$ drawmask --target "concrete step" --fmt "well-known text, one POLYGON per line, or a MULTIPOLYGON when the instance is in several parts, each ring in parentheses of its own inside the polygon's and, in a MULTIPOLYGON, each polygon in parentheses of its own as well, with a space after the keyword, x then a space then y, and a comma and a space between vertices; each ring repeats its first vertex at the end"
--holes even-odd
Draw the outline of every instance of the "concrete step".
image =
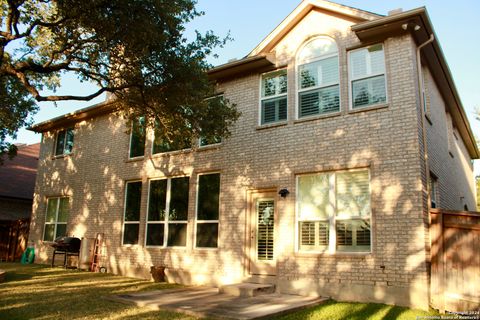
POLYGON ((245 283, 240 283, 238 284, 224 285, 219 288, 219 293, 222 293, 235 296, 242 297, 250 297, 267 294, 271 294, 275 292, 275 285, 271 284, 267 284, 245 283))

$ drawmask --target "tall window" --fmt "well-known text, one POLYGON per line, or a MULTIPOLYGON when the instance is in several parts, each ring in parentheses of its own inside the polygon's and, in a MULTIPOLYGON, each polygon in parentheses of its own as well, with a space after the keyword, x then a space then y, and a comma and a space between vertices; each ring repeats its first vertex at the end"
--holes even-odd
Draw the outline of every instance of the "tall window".
POLYGON ((130 244, 128 245, 138 244, 139 235, 140 211, 141 203, 142 181, 136 181, 134 182, 126 182, 126 187, 124 221, 123 244, 130 244))
POLYGON ((302 48, 297 57, 298 71, 297 69, 298 79, 297 85, 298 93, 298 118, 340 111, 339 84, 339 69, 338 50, 336 44, 332 39, 324 37, 319 37, 310 41, 302 48))
POLYGON ((351 105, 353 109, 384 103, 386 102, 386 81, 385 74, 384 51, 382 44, 377 44, 368 47, 355 50, 349 52, 350 89, 351 95, 351 105))
POLYGON ((146 135, 145 118, 140 116, 138 119, 133 120, 132 125, 130 140, 130 148, 129 157, 132 158, 144 156, 146 135))
POLYGON ((260 122, 262 125, 287 120, 287 74, 286 70, 281 70, 262 75, 261 86, 261 115, 260 122))
POLYGON ((197 217, 196 222, 196 247, 198 248, 202 247, 207 248, 216 248, 218 244, 219 207, 220 181, 220 174, 217 173, 213 174, 199 175, 198 180, 197 217))
POLYGON ((431 208, 437 208, 438 206, 437 194, 437 190, 438 180, 434 174, 430 172, 429 189, 430 194, 431 208))
POLYGON ((370 186, 368 170, 351 171, 315 174, 298 176, 297 184, 298 188, 297 209, 298 213, 299 245, 299 250, 324 251, 369 252, 371 247, 370 208, 370 186))
POLYGON ((146 246, 186 246, 188 215, 189 177, 181 177, 179 178, 174 178, 154 180, 150 180, 148 214, 147 218, 146 241, 146 246))
MULTIPOLYGON (((213 136, 209 137, 201 136, 199 140, 199 146, 202 147, 209 145, 211 145, 218 144, 222 142, 222 140, 220 136, 213 136)), ((208 103, 209 108, 216 108, 223 105, 224 103, 224 96, 221 94, 205 99, 208 103)))
POLYGON ((67 235, 66 234, 67 221, 69 212, 69 198, 67 197, 48 198, 47 202, 47 208, 43 241, 54 241, 56 238, 67 235))
POLYGON ((73 128, 67 128, 69 129, 62 130, 57 133, 56 139, 55 150, 55 154, 56 156, 69 154, 73 151, 74 135, 73 128))

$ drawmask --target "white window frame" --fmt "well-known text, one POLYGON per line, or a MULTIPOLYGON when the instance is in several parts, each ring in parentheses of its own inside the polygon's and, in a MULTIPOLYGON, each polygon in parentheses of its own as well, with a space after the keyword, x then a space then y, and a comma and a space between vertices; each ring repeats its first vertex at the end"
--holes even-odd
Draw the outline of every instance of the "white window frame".
POLYGON ((67 141, 67 133, 70 129, 73 133, 74 138, 75 136, 74 127, 70 127, 68 128, 62 129, 56 132, 55 137, 54 152, 54 156, 57 157, 61 157, 67 155, 69 155, 73 153, 73 145, 72 147, 72 151, 68 153, 65 152, 67 141), (63 152, 58 154, 57 153, 57 147, 59 134, 63 131, 65 131, 65 136, 63 140, 63 152))
MULTIPOLYGON (((133 127, 134 123, 132 121, 130 128, 131 126, 129 142, 128 157, 130 160, 133 159, 140 159, 145 157, 145 150, 146 152, 145 144, 144 147, 144 151, 143 155, 142 155, 131 157, 131 153, 133 134, 133 127)), ((144 144, 146 143, 146 131, 145 133, 145 140, 144 144)), ((134 120, 137 121, 137 119, 134 120)), ((146 130, 146 128, 144 129, 146 130)), ((153 146, 153 143, 152 144, 153 146)))
MULTIPOLYGON (((221 145, 223 143, 223 139, 221 138, 220 137, 220 142, 210 144, 202 145, 202 137, 199 137, 197 142, 198 142, 199 149, 200 148, 209 148, 209 147, 221 145)), ((222 93, 220 93, 207 98, 204 100, 207 101, 213 99, 220 98, 224 99, 224 94, 222 93)))
POLYGON ((263 73, 260 75, 259 92, 259 100, 258 123, 259 126, 267 126, 287 122, 289 118, 288 91, 289 93, 288 84, 288 72, 287 68, 282 68, 280 69, 263 73), (262 102, 266 100, 277 99, 281 98, 284 97, 287 101, 287 116, 285 120, 280 120, 266 123, 262 123, 262 102), (263 77, 270 74, 279 73, 284 71, 287 78, 287 89, 286 93, 276 94, 272 96, 264 97, 262 96, 263 86, 263 77))
POLYGON ((220 246, 220 219, 214 220, 198 220, 198 206, 199 194, 200 180, 200 176, 205 175, 217 174, 220 176, 219 195, 219 210, 218 215, 220 218, 221 189, 221 176, 222 176, 220 172, 215 171, 213 172, 199 173, 197 176, 196 190, 195 209, 195 215, 194 238, 194 249, 201 250, 217 250, 220 246), (197 228, 197 224, 201 224, 203 223, 217 223, 218 227, 217 243, 217 247, 197 247, 196 242, 197 228))
POLYGON ((295 246, 296 252, 316 254, 327 253, 332 255, 336 254, 357 255, 365 255, 373 253, 373 230, 371 200, 371 176, 370 169, 366 168, 360 168, 358 169, 354 169, 334 171, 329 171, 305 174, 300 174, 296 176, 296 198, 295 209, 296 213, 295 218, 295 246), (369 180, 369 193, 370 213, 368 217, 354 216, 336 216, 337 209, 336 206, 336 173, 353 172, 360 172, 362 171, 367 171, 369 180), (316 176, 319 175, 329 175, 329 203, 332 204, 328 212, 328 219, 315 218, 305 219, 300 219, 299 216, 300 212, 299 207, 299 178, 307 176, 316 176), (355 219, 364 220, 368 220, 370 223, 370 251, 349 251, 337 250, 336 231, 336 221, 355 220, 355 219), (321 222, 328 221, 329 227, 329 240, 328 247, 323 250, 302 250, 300 240, 300 223, 301 221, 321 222))
POLYGON ((187 214, 187 220, 169 220, 170 205, 171 197, 171 180, 178 178, 189 178, 189 190, 190 188, 190 176, 176 176, 174 177, 169 177, 157 178, 149 179, 148 187, 147 210, 146 220, 145 225, 145 229, 144 246, 148 248, 186 248, 188 244, 188 211, 187 214), (150 205, 150 200, 151 182, 159 180, 167 180, 166 200, 165 207, 165 221, 148 221, 150 205), (187 224, 187 233, 185 246, 168 246, 168 234, 169 224, 187 224), (156 245, 147 245, 147 240, 148 224, 164 224, 164 234, 163 245, 160 246, 156 245))
POLYGON ((434 174, 430 172, 429 179, 429 185, 430 205, 431 208, 439 208, 438 199, 438 192, 437 194, 438 186, 438 179, 434 174), (433 204, 434 206, 431 205, 433 204))
POLYGON ((70 197, 66 196, 58 196, 54 197, 51 197, 47 198, 47 202, 45 212, 45 220, 42 241, 46 242, 50 242, 55 240, 56 235, 57 231, 57 228, 59 224, 67 226, 68 222, 58 222, 58 217, 61 199, 62 199, 66 198, 68 202, 69 206, 69 210, 68 215, 70 215, 70 197), (55 214, 55 221, 53 222, 47 222, 48 208, 48 202, 54 199, 58 199, 55 214), (54 230, 54 239, 50 240, 43 240, 45 239, 46 227, 48 225, 55 225, 54 230))
POLYGON ((374 107, 388 104, 389 99, 388 92, 388 84, 387 75, 385 50, 385 46, 383 42, 373 44, 363 47, 347 51, 348 84, 349 100, 349 111, 366 109, 374 107), (353 103, 353 85, 352 87, 354 81, 363 80, 380 76, 380 75, 384 75, 385 89, 385 102, 382 102, 359 107, 354 108, 353 103), (352 68, 350 60, 351 54, 356 51, 363 50, 376 45, 382 45, 383 61, 383 73, 368 74, 372 69, 370 55, 367 61, 367 66, 366 64, 367 74, 369 75, 354 78, 352 74, 352 68))
POLYGON ((316 36, 310 39, 304 43, 302 45, 296 54, 295 65, 295 119, 298 120, 313 118, 325 115, 335 114, 341 111, 342 100, 341 99, 341 82, 340 80, 341 76, 339 47, 336 41, 332 38, 328 36, 320 35, 322 36, 316 36), (329 87, 338 85, 339 89, 339 110, 334 112, 320 113, 308 116, 300 117, 299 112, 300 112, 299 97, 301 92, 311 91, 329 87), (338 81, 334 82, 301 89, 301 85, 299 79, 299 68, 300 66, 327 59, 338 56, 338 70, 339 74, 338 81), (336 53, 327 54, 317 58, 304 60, 300 63, 299 59, 299 55, 303 50, 309 43, 322 38, 330 40, 336 45, 337 51, 336 53))
MULTIPOLYGON (((142 188, 141 195, 143 192, 143 184, 142 180, 129 180, 131 181, 126 181, 124 185, 125 186, 124 197, 124 211, 122 224, 121 241, 121 245, 124 246, 138 246, 140 242, 140 239, 138 239, 136 244, 125 244, 124 241, 125 225, 128 224, 138 224, 139 226, 139 231, 138 238, 140 238, 140 221, 141 220, 135 221, 126 221, 125 218, 126 211, 127 207, 126 208, 127 200, 127 193, 128 189, 127 185, 130 183, 134 183, 139 182, 142 184, 142 188)), ((141 213, 141 207, 140 205, 139 212, 139 219, 140 219, 141 213)))

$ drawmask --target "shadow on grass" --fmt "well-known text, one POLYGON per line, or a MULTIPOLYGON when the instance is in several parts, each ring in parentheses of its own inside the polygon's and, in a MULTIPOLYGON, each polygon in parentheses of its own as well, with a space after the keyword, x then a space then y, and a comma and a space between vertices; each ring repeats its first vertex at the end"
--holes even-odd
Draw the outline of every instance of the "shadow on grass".
POLYGON ((136 292, 146 290, 158 290, 177 287, 179 286, 163 283, 154 283, 149 281, 104 274, 96 274, 75 270, 66 270, 62 268, 51 268, 44 266, 0 263, 0 268, 7 271, 6 282, 0 284, 0 319, 136 319, 195 319, 189 316, 163 311, 155 311, 105 300, 103 297, 122 293, 136 292))

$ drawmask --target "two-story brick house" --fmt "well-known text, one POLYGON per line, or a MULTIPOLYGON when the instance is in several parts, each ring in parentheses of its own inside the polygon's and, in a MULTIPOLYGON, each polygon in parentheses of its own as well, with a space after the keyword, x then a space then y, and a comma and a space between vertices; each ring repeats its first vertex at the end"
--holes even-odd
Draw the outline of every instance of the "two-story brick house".
POLYGON ((30 239, 34 240, 40 261, 49 260, 49 241, 63 234, 92 238, 99 232, 104 233, 107 246, 104 262, 110 272, 147 277, 151 265, 166 265, 169 278, 182 283, 218 285, 246 281, 267 281, 275 283, 280 293, 315 294, 346 300, 376 301, 427 308, 429 300, 429 263, 430 257, 429 206, 461 210, 475 207, 472 161, 480 156, 446 62, 424 8, 383 16, 321 0, 305 0, 245 58, 212 69, 209 74, 218 85, 218 93, 236 104, 242 116, 232 129, 232 137, 219 141, 197 141, 191 149, 165 144, 149 129, 144 135, 135 130, 128 136, 125 122, 113 112, 114 102, 106 102, 34 126, 33 130, 43 133, 30 239))

